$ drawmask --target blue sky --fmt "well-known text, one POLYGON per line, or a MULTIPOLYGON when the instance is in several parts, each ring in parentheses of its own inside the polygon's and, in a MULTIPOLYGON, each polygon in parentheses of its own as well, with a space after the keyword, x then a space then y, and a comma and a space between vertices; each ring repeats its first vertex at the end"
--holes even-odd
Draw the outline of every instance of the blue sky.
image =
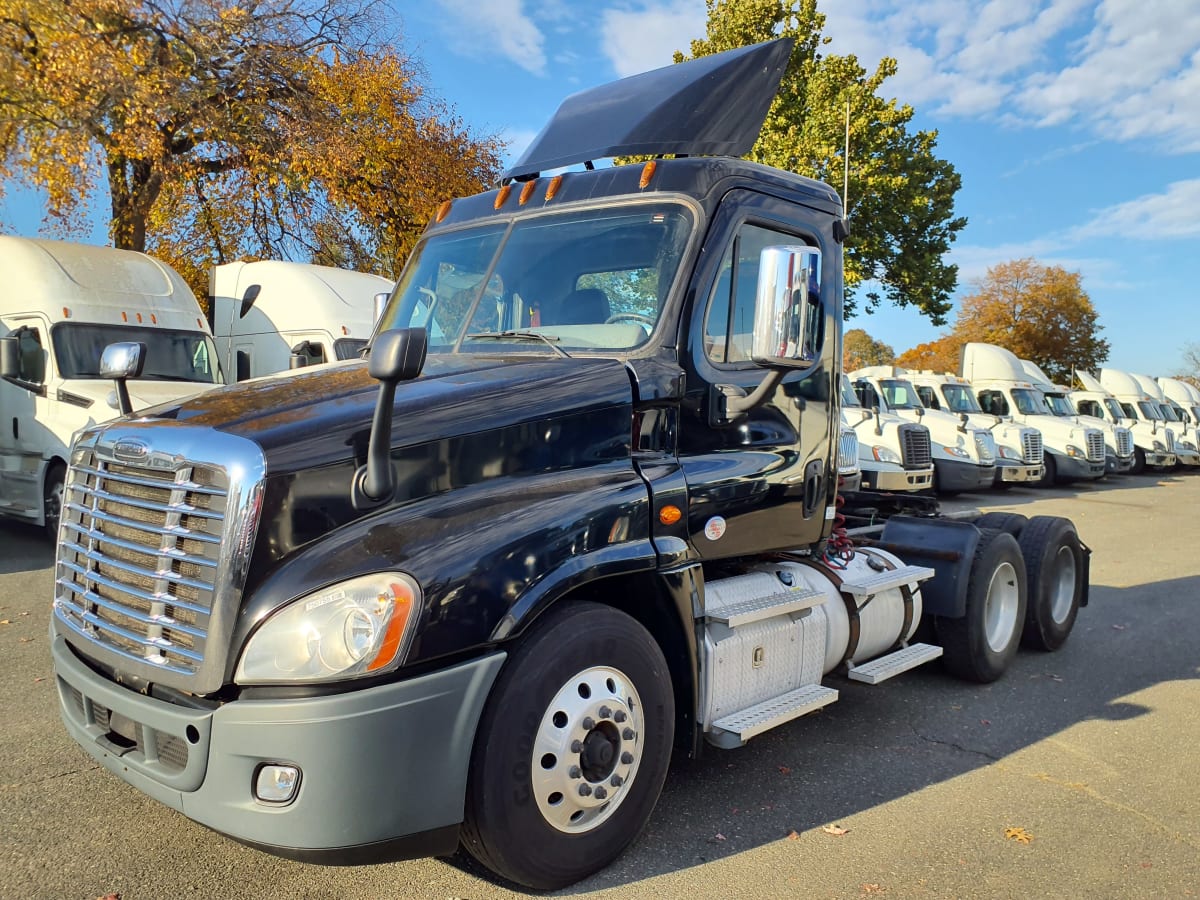
MULTIPOLYGON (((916 126, 939 130, 939 154, 953 163, 964 178, 955 211, 970 220, 952 249, 963 295, 990 265, 1025 256, 1080 272, 1112 346, 1109 365, 1158 375, 1178 371, 1185 343, 1200 341, 1194 302, 1200 294, 1200 13, 1193 0, 824 0, 831 53, 854 53, 869 71, 885 54, 897 58, 900 70, 883 91, 916 107, 916 126)), ((392 0, 408 49, 423 60, 431 86, 474 128, 506 137, 512 156, 519 154, 568 93, 670 63, 672 53, 703 33, 706 15, 704 0, 392 0)), ((901 352, 940 333, 914 311, 886 309, 850 321, 901 352)), ((23 234, 36 231, 42 211, 27 194, 0 206, 0 221, 23 234)))

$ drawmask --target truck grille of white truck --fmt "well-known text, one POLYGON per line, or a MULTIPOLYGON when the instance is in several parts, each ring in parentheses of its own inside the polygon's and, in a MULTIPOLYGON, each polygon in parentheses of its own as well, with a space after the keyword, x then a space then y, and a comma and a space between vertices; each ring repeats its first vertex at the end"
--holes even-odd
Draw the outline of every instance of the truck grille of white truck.
POLYGON ((1117 455, 1121 457, 1127 457, 1133 454, 1134 450, 1133 437, 1129 429, 1122 427, 1115 427, 1115 447, 1117 455))
POLYGON ((1173 431, 1169 428, 1165 428, 1164 430, 1166 434, 1166 444, 1168 452, 1175 452, 1175 439, 1173 431))
POLYGON ((843 474, 851 473, 858 469, 858 442, 856 433, 852 431, 846 431, 841 434, 839 445, 838 464, 839 472, 843 474))
POLYGON ((227 497, 227 479, 222 469, 186 464, 167 471, 101 461, 89 452, 70 470, 64 500, 56 581, 56 606, 60 619, 77 633, 126 655, 180 674, 192 674, 203 660, 219 560, 227 497))
POLYGON ((932 462, 930 436, 928 429, 920 425, 907 424, 899 426, 899 432, 903 466, 907 469, 928 467, 932 462))
POLYGON ((1105 451, 1103 433, 1096 429, 1088 429, 1086 432, 1086 450, 1089 461, 1094 462, 1104 462, 1105 456, 1105 451))
POLYGON ((1023 461, 1030 465, 1042 464, 1044 455, 1041 432, 1035 429, 1027 429, 1022 431, 1022 443, 1023 461))
POLYGON ((975 434, 975 443, 977 452, 981 462, 988 463, 994 463, 996 456, 996 444, 994 438, 990 432, 984 431, 977 431, 975 434))

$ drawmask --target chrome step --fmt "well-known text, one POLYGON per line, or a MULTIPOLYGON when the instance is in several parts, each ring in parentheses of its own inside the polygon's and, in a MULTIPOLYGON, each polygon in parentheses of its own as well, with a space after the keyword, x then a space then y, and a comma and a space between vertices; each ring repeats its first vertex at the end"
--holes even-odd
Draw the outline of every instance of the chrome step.
POLYGON ((715 721, 713 727, 736 736, 741 743, 765 731, 823 707, 837 700, 839 691, 817 684, 810 684, 767 700, 715 721))
POLYGON ((752 597, 734 602, 718 609, 707 611, 705 617, 711 621, 724 623, 731 629, 771 617, 795 612, 813 607, 825 602, 825 595, 818 591, 806 588, 800 588, 763 597, 752 597))
POLYGON ((935 575, 935 570, 927 567, 908 565, 897 569, 885 571, 863 577, 856 577, 844 581, 840 587, 841 591, 856 596, 868 596, 905 585, 909 585, 931 578, 935 575))
POLYGON ((851 665, 848 670, 848 677, 852 680, 874 685, 925 663, 941 657, 943 653, 942 647, 921 643, 915 643, 860 665, 851 665))

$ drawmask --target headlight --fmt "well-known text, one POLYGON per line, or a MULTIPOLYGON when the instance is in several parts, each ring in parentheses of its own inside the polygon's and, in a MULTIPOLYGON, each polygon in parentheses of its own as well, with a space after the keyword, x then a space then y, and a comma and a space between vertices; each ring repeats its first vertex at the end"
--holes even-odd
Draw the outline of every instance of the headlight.
POLYGON ((1065 449, 1067 456, 1078 458, 1086 458, 1086 453, 1080 448, 1074 445, 1068 444, 1065 449))
POLYGON ((401 573, 385 572, 349 579, 300 598, 272 614, 249 639, 244 650, 234 680, 242 684, 319 681, 352 678, 387 669, 402 658, 421 603, 420 589, 412 578, 401 573))
POLYGON ((875 460, 881 462, 899 464, 901 463, 901 458, 899 454, 889 448, 881 446, 872 446, 871 451, 875 460))
POLYGON ((1021 461, 1023 460, 1023 456, 1021 452, 1013 448, 1001 445, 998 448, 998 453, 1000 457, 1005 459, 1021 461))
POLYGON ((1190 441, 1181 441, 1180 443, 1183 448, 1189 451, 1195 452, 1196 448, 1194 443, 1190 441))
POLYGON ((1158 452, 1165 452, 1165 445, 1161 442, 1157 440, 1153 440, 1153 446, 1154 450, 1158 452))
POLYGON ((964 459, 970 459, 971 457, 969 452, 961 447, 951 446, 944 446, 943 449, 948 454, 964 459))

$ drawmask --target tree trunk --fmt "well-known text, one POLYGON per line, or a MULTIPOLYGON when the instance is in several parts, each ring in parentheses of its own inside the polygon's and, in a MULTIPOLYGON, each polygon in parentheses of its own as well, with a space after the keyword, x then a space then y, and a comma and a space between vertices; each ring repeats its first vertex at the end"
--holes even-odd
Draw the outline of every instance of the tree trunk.
POLYGON ((107 163, 111 202, 110 238, 115 248, 144 252, 146 245, 146 230, 148 216, 161 190, 162 178, 153 163, 147 160, 130 160, 122 155, 114 154, 109 157, 107 163))

